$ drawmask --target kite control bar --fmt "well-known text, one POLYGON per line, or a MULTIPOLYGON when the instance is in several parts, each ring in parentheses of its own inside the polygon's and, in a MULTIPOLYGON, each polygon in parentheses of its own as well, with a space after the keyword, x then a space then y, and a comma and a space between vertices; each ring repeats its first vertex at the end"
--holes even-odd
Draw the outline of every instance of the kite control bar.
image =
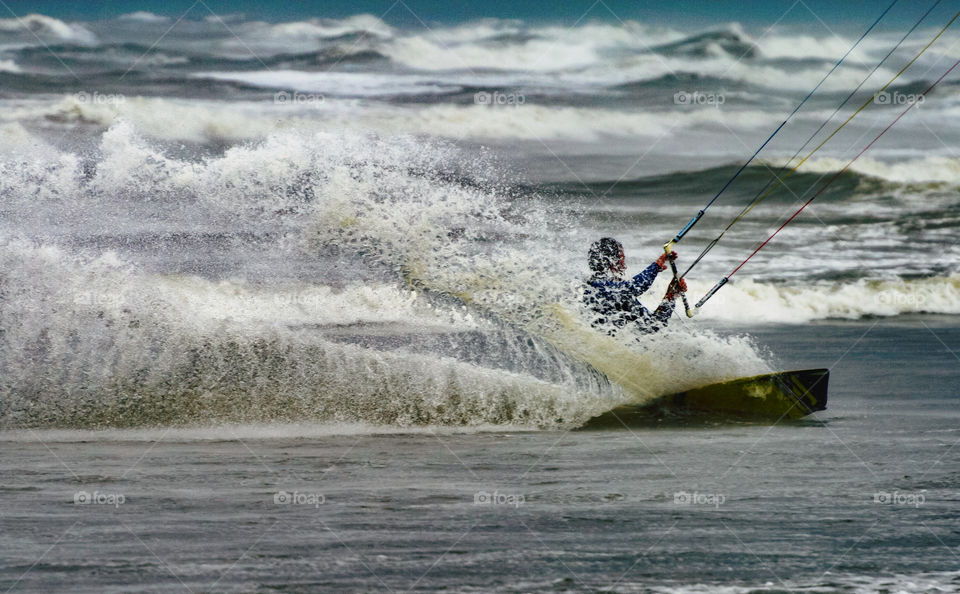
POLYGON ((667 259, 670 265, 675 283, 679 292, 688 318, 692 318, 697 312, 698 308, 691 309, 686 296, 685 291, 681 289, 680 280, 675 262, 675 260, 669 257, 669 255, 675 242, 671 241, 664 245, 664 252, 668 255, 667 259))

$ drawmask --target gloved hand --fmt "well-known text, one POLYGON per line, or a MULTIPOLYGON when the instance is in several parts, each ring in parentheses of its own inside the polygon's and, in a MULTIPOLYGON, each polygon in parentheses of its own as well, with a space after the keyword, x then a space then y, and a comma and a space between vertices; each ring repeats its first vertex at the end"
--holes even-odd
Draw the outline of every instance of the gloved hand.
POLYGON ((675 261, 678 256, 675 251, 671 251, 669 254, 663 253, 656 261, 661 271, 665 270, 667 267, 667 260, 671 261, 675 261))
POLYGON ((671 281, 664 299, 671 301, 675 300, 678 294, 682 292, 686 292, 687 288, 685 280, 681 278, 679 282, 675 281, 671 281))

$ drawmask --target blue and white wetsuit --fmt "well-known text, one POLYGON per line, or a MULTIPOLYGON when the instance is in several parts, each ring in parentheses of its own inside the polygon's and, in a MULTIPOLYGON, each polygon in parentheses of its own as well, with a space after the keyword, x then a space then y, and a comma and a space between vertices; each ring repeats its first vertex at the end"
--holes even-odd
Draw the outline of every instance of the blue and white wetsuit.
POLYGON ((652 313, 640 303, 639 296, 649 289, 660 271, 659 267, 655 261, 630 280, 623 280, 608 276, 595 276, 589 279, 584 289, 584 302, 599 315, 592 324, 596 327, 606 327, 610 335, 631 323, 636 323, 640 331, 647 333, 655 332, 666 326, 674 310, 674 301, 666 300, 652 313))

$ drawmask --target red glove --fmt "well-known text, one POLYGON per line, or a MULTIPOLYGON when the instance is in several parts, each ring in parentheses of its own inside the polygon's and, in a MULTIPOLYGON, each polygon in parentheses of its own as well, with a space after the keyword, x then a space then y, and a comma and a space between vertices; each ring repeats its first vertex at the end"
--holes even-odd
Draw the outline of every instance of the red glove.
POLYGON ((661 271, 666 270, 667 266, 667 260, 671 261, 675 261, 678 256, 675 251, 671 251, 669 254, 665 253, 660 256, 656 261, 661 271))
POLYGON ((676 298, 678 293, 687 292, 687 287, 684 279, 680 278, 678 282, 672 281, 670 284, 667 292, 664 299, 667 300, 672 301, 676 298))

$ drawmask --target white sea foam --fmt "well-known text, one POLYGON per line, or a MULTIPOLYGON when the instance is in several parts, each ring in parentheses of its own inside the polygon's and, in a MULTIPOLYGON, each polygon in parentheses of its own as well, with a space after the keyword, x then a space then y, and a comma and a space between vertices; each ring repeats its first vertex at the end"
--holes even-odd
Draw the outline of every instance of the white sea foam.
MULTIPOLYGON (((795 34, 774 29, 755 41, 760 47, 763 56, 769 58, 780 58, 801 59, 814 58, 834 62, 847 53, 855 40, 851 38, 843 38, 825 31, 820 36, 795 34)), ((870 52, 863 47, 871 41, 867 40, 852 51, 845 61, 849 63, 868 62, 870 52)), ((879 46, 879 41, 874 43, 879 46)))
POLYGON ((593 141, 606 137, 632 138, 638 136, 659 138, 668 133, 701 127, 723 131, 731 128, 747 131, 762 130, 775 123, 778 116, 756 110, 737 111, 710 109, 693 109, 667 117, 662 113, 640 111, 629 113, 613 109, 545 106, 528 104, 514 106, 456 105, 402 106, 378 105, 358 105, 355 101, 328 99, 316 103, 292 101, 268 105, 252 102, 241 102, 225 105, 215 102, 133 97, 116 104, 94 104, 69 96, 59 102, 12 110, 6 115, 21 121, 43 117, 82 123, 92 123, 107 128, 121 122, 129 122, 142 134, 163 139, 203 142, 229 140, 260 139, 274 131, 289 129, 325 131, 343 129, 391 134, 414 133, 458 139, 471 138, 495 141, 558 139, 593 141))
MULTIPOLYGON (((48 164, 61 162, 65 156, 44 140, 26 130, 19 122, 8 122, 0 124, 0 159, 4 158, 17 160, 29 158, 33 162, 42 161, 48 164)), ((3 187, 4 183, 0 181, 0 187, 3 187)), ((10 191, 17 191, 11 186, 10 191)))
MULTIPOLYGON (((931 156, 919 159, 913 159, 895 162, 886 162, 864 157, 854 162, 850 169, 861 174, 901 184, 942 184, 954 187, 960 185, 960 158, 941 156, 931 156)), ((801 171, 819 173, 835 172, 841 170, 850 159, 825 158, 808 159, 802 166, 801 171)), ((779 166, 785 163, 781 161, 774 164, 779 166)))
POLYGON ((424 33, 416 33, 395 39, 384 46, 384 53, 396 61, 410 67, 425 70, 473 70, 480 69, 542 71, 553 71, 583 67, 597 63, 605 51, 645 51, 653 45, 677 39, 675 32, 628 21, 621 26, 598 23, 587 23, 573 28, 559 27, 537 27, 521 30, 513 23, 502 24, 492 20, 485 20, 476 25, 470 24, 424 33), (504 35, 526 33, 526 37, 495 43, 490 41, 504 35))
MULTIPOLYGON (((269 289, 231 281, 212 282, 198 277, 145 277, 137 280, 159 300, 177 304, 181 315, 199 326, 219 321, 248 327, 291 326, 407 325, 424 328, 438 327, 450 332, 477 328, 469 316, 456 311, 436 311, 413 291, 399 289, 394 285, 363 285, 334 290, 330 287, 304 284, 281 286, 273 285, 269 289)), ((111 293, 91 296, 91 300, 98 303, 111 303, 111 293)))
POLYGON ((536 140, 541 139, 564 139, 584 141, 596 141, 606 137, 646 137, 657 138, 686 129, 712 126, 745 129, 762 128, 776 117, 759 111, 722 111, 714 109, 696 109, 668 116, 657 112, 641 112, 625 113, 619 110, 567 107, 550 107, 527 104, 508 108, 438 106, 422 109, 417 117, 400 123, 409 125, 408 131, 420 131, 454 138, 466 136, 475 138, 536 140))
POLYGON ((393 29, 382 20, 370 14, 360 14, 343 19, 317 19, 276 24, 269 27, 270 34, 279 38, 304 37, 314 38, 335 37, 353 33, 370 33, 385 37, 392 36, 393 29))
MULTIPOLYGON (((275 54, 288 53, 306 53, 328 45, 328 40, 346 35, 355 35, 359 37, 343 47, 351 51, 359 51, 367 48, 381 39, 389 39, 393 34, 393 28, 374 16, 361 14, 344 19, 314 19, 273 24, 259 21, 246 21, 242 19, 231 26, 232 36, 214 43, 214 53, 249 58, 252 52, 259 57, 275 54)), ((223 26, 216 18, 210 22, 218 26, 223 26)))
MULTIPOLYGON (((467 318, 448 308, 434 312, 415 295, 386 286, 351 287, 343 291, 298 285, 250 286, 240 281, 212 281, 189 277, 145 274, 112 254, 85 261, 55 248, 11 244, 3 250, 7 378, 17 394, 42 394, 71 409, 90 406, 64 393, 97 394, 97 404, 67 421, 56 408, 35 407, 30 414, 11 404, 37 424, 107 425, 265 420, 286 421, 292 413, 311 419, 399 425, 434 423, 540 426, 579 422, 619 400, 573 361, 582 358, 604 365, 615 382, 630 386, 631 398, 640 399, 711 381, 768 370, 747 339, 699 333, 643 338, 658 343, 637 351, 626 335, 620 343, 592 330, 580 319, 570 274, 551 237, 550 211, 525 208, 520 213, 493 187, 462 186, 434 172, 451 151, 412 138, 385 140, 342 134, 276 133, 261 145, 235 148, 198 164, 172 159, 154 150, 126 124, 105 134, 95 175, 86 176, 76 163, 41 167, 42 177, 25 168, 19 181, 4 179, 27 206, 31 190, 80 205, 89 200, 175 200, 186 206, 192 196, 244 220, 256 213, 297 210, 310 212, 310 224, 304 231, 305 247, 377 254, 373 263, 400 270, 412 283, 469 303, 467 318), (511 371, 433 354, 379 350, 328 341, 322 328, 394 324, 405 333, 487 331, 491 319, 501 320, 560 351, 559 359, 545 351, 538 358, 561 365, 550 380, 540 379, 538 369, 511 371), (194 397, 198 380, 207 396, 192 418, 170 404, 194 397), (142 406, 120 406, 128 389, 143 395, 142 406), (45 354, 39 367, 28 347, 40 340, 45 354), (261 402, 269 394, 284 394, 283 409, 261 402), (486 236, 500 237, 495 253, 483 251, 486 236), (265 372, 270 361, 282 362, 278 375, 265 372), (708 362, 677 363, 698 353, 708 362), (540 255, 534 264, 522 255, 532 248, 540 255), (296 181, 297 194, 275 191, 296 181), (614 349, 616 364, 608 364, 608 349, 614 349), (671 373, 658 371, 667 359, 671 373)), ((530 349, 530 341, 520 339, 501 348, 530 349)), ((508 359, 523 361, 522 350, 508 359)))
POLYGON ((118 20, 130 21, 146 23, 165 23, 170 21, 170 18, 165 16, 155 14, 148 11, 137 11, 125 14, 118 17, 118 20))
MULTIPOLYGON (((548 382, 532 375, 491 368, 435 354, 373 349, 329 341, 322 331, 285 327, 283 318, 265 319, 265 302, 289 314, 286 322, 307 320, 302 302, 289 303, 283 290, 269 298, 265 292, 146 276, 110 254, 83 263, 55 248, 9 244, 2 247, 4 304, 0 312, 4 329, 4 426, 115 427, 166 424, 199 425, 221 422, 281 422, 304 421, 401 426, 440 424, 484 427, 493 424, 531 428, 581 422, 611 404, 599 389, 584 391, 574 382, 548 382)), ((371 311, 410 307, 381 292, 360 288, 338 296, 322 289, 299 293, 326 303, 313 310, 337 317, 338 302, 354 310, 335 321, 352 321, 371 311)), ((402 317, 408 331, 423 330, 424 311, 402 317)), ((447 331, 456 330, 447 315, 433 317, 434 323, 447 331)))
MULTIPOLYGON (((701 318, 655 335, 611 338, 592 328, 580 303, 583 220, 510 185, 481 155, 460 153, 436 137, 539 147, 553 141, 576 155, 582 141, 602 159, 631 141, 700 158, 748 154, 744 141, 716 148, 704 139, 760 137, 783 119, 787 93, 764 104, 757 88, 748 107, 689 109, 672 105, 667 75, 690 81, 716 80, 719 88, 737 80, 780 91, 809 89, 849 40, 813 39, 781 32, 754 39, 735 25, 706 38, 635 23, 590 23, 569 29, 490 20, 450 27, 393 29, 371 16, 274 24, 228 18, 237 37, 212 36, 185 48, 162 45, 148 59, 168 67, 175 51, 245 61, 196 76, 268 88, 259 102, 128 96, 117 102, 82 101, 76 95, 4 100, 0 128, 1 190, 7 233, 29 238, 0 248, 6 425, 108 427, 242 422, 264 438, 328 431, 363 432, 410 426, 566 427, 627 398, 639 400, 692 386, 770 370, 765 358, 747 336, 722 337, 704 328, 716 323, 749 324, 960 311, 960 282, 950 250, 925 279, 879 278, 912 258, 893 222, 899 208, 908 216, 933 207, 952 208, 960 160, 936 155, 908 135, 957 108, 948 90, 898 126, 902 157, 858 161, 853 170, 896 186, 896 200, 865 210, 861 193, 823 206, 835 223, 817 229, 821 238, 855 225, 861 244, 852 254, 866 262, 853 281, 809 282, 810 271, 844 274, 829 256, 811 266, 809 239, 783 233, 791 254, 778 257, 784 283, 739 277, 704 308, 701 318), (161 271, 180 247, 172 236, 207 242, 190 234, 204 224, 239 247, 250 232, 270 254, 233 277, 212 279, 161 271), (250 54, 297 53, 289 62, 304 63, 315 52, 377 51, 393 61, 388 73, 378 72, 303 72, 284 67, 251 72, 250 54), (514 89, 551 100, 506 106, 432 102, 436 95, 469 87, 514 89), (310 277, 311 266, 332 254, 351 258, 369 274, 361 284, 310 277), (148 266, 112 252, 76 252, 61 245, 127 245, 119 229, 147 247, 163 245, 148 266), (270 266, 280 256, 303 276, 271 283, 242 274, 270 266), (95 147, 80 154, 54 147, 65 131, 80 131, 95 147), (277 89, 332 95, 308 104, 268 100, 277 89), (434 352, 419 351, 411 336, 426 343, 440 335, 453 338, 434 352), (387 101, 389 94, 434 95, 424 103, 387 101), (610 386, 576 360, 589 361, 615 382, 610 386), (868 213, 885 219, 872 226, 851 221, 868 213), (479 354, 462 335, 483 336, 479 354), (756 43, 759 59, 737 54, 756 43), (499 340, 506 327, 523 339, 499 340), (180 143, 208 144, 197 154, 180 143), (617 91, 606 86, 649 81, 617 91), (522 359, 531 344, 536 364, 522 359), (110 217, 83 228, 102 211, 110 217), (273 425, 302 419, 307 426, 273 425)), ((99 41, 86 27, 32 14, 23 21, 44 40, 89 45, 99 41)), ((824 89, 847 89, 860 80, 863 68, 843 68, 824 89)), ((6 19, 0 30, 20 47, 32 43, 19 20, 6 19)), ((824 157, 807 163, 805 172, 837 171, 844 161, 824 157)), ((950 238, 950 214, 932 223, 925 239, 950 238)), ((623 202, 615 207, 643 221, 645 205, 623 202)), ((871 109, 860 122, 879 123, 888 114, 871 109)), ((799 114, 795 123, 817 122, 819 109, 799 114)), ((187 259, 204 260, 203 248, 185 247, 187 259)), ((711 285, 694 277, 690 293, 704 293, 711 285)), ((857 61, 881 48, 874 42, 854 54, 857 61)), ((121 28, 158 20, 142 13, 121 28)), ((220 19, 190 24, 223 31, 220 19)), ((937 133, 951 142, 949 117, 937 133)), ((5 54, 0 69, 22 68, 5 54)))
MULTIPOLYGON (((481 71, 489 69, 504 71, 565 73, 565 80, 577 79, 610 85, 654 79, 679 73, 738 80, 769 88, 805 90, 819 82, 826 70, 822 67, 806 67, 801 70, 771 64, 770 59, 786 58, 795 59, 815 58, 832 61, 846 52, 852 41, 833 36, 820 38, 782 33, 767 34, 755 40, 745 33, 740 25, 734 23, 721 30, 748 45, 757 44, 760 56, 769 59, 761 65, 740 52, 717 49, 697 58, 682 53, 663 55, 651 49, 666 43, 683 43, 686 37, 674 30, 658 28, 633 22, 616 25, 590 23, 572 28, 550 27, 519 28, 515 25, 487 21, 474 25, 399 36, 380 47, 380 51, 395 61, 418 70, 443 71, 481 71), (518 40, 494 43, 489 41, 505 34, 516 35, 518 40)), ((873 50, 858 47, 847 60, 847 65, 833 74, 822 86, 823 91, 850 89, 860 82, 874 53, 886 47, 878 42, 873 50)), ((892 76, 892 71, 881 67, 872 80, 892 76)))
MULTIPOLYGON (((235 32, 240 36, 220 43, 217 47, 236 52, 255 50, 273 53, 313 50, 317 42, 347 33, 372 33, 341 48, 345 51, 375 50, 401 66, 421 72, 441 73, 445 82, 466 72, 478 76, 492 72, 555 75, 565 84, 586 85, 610 85, 652 80, 675 74, 725 78, 774 89, 808 89, 819 81, 827 69, 819 66, 790 67, 776 62, 782 58, 834 60, 845 52, 851 41, 828 35, 822 38, 776 32, 754 39, 736 23, 711 31, 736 44, 734 48, 722 49, 718 42, 703 41, 701 33, 685 34, 672 29, 629 21, 618 24, 590 22, 573 27, 533 26, 517 21, 487 19, 448 27, 435 27, 425 31, 417 29, 392 29, 371 16, 362 16, 339 21, 315 20, 275 24, 247 23, 235 32), (664 44, 677 44, 681 49, 688 40, 692 47, 705 47, 703 55, 677 51, 663 53, 654 50, 664 44), (745 55, 739 46, 756 48, 763 62, 745 55)), ((822 90, 845 90, 859 83, 874 55, 887 48, 885 41, 864 44, 853 53, 846 64, 825 82, 822 90)), ((874 77, 875 81, 892 73, 884 67, 874 77)))
POLYGON ((95 45, 99 40, 90 30, 79 24, 73 23, 67 23, 58 19, 39 14, 30 14, 23 17, 0 19, 0 32, 18 33, 28 31, 44 39, 88 45, 95 45))
POLYGON ((235 141, 260 138, 279 128, 298 125, 297 113, 310 113, 320 108, 315 105, 293 105, 264 107, 255 103, 236 103, 227 107, 215 101, 189 101, 173 99, 145 97, 129 97, 121 102, 96 102, 82 101, 73 94, 53 104, 25 107, 18 110, 17 116, 24 119, 43 118, 60 120, 70 124, 94 124, 106 129, 122 122, 129 122, 142 134, 163 139, 203 142, 235 141))
MULTIPOLYGON (((909 280, 895 279, 885 280, 861 280, 838 282, 821 282, 803 285, 788 285, 757 282, 749 278, 736 278, 734 282, 722 288, 703 308, 700 315, 703 319, 745 323, 801 323, 814 320, 835 319, 855 319, 867 316, 891 316, 915 313, 960 314, 960 275, 909 280)), ((700 281, 688 281, 691 296, 704 295, 713 285, 700 281)))
MULTIPOLYGON (((95 171, 85 170, 74 155, 60 154, 10 170, 0 183, 10 208, 47 208, 60 202, 74 208, 96 201, 167 201, 185 208, 195 200, 245 221, 271 213, 301 213, 288 223, 301 236, 306 256, 335 247, 339 252, 359 254, 419 287, 463 301, 469 308, 436 307, 416 292, 377 282, 337 289, 321 284, 264 284, 142 272, 113 254, 83 259, 55 248, 10 243, 3 251, 7 377, 20 394, 44 393, 62 404, 69 393, 99 393, 102 403, 73 421, 86 427, 158 423, 288 421, 287 409, 317 421, 392 425, 445 424, 541 426, 577 422, 627 396, 606 393, 568 361, 564 379, 542 380, 534 371, 504 371, 469 361, 401 349, 387 351, 334 342, 324 333, 333 328, 381 326, 388 334, 488 332, 493 318, 526 332, 573 359, 589 360, 638 399, 770 369, 747 337, 722 338, 690 322, 656 335, 609 338, 591 328, 579 302, 580 266, 571 269, 569 221, 534 201, 515 201, 493 184, 460 184, 440 172, 454 158, 453 148, 412 138, 379 138, 353 133, 273 132, 261 143, 235 147, 197 162, 170 158, 152 146, 131 124, 118 124, 104 134, 95 171), (195 397, 197 380, 207 396, 195 418, 184 418, 163 402, 195 397), (116 409, 128 389, 144 395, 142 406, 116 409), (275 393, 294 395, 280 409, 262 399, 275 393), (279 361, 284 372, 258 383, 271 361, 279 361), (27 345, 44 345, 41 366, 27 345), (149 400, 158 393, 171 400, 149 400)), ((799 323, 810 320, 924 312, 960 314, 960 277, 954 275, 918 280, 867 280, 806 284, 772 284, 739 277, 704 307, 702 321, 799 323)), ((58 425, 57 408, 34 408, 29 423, 58 425)), ((691 295, 707 291, 709 284, 692 278, 691 295)))

